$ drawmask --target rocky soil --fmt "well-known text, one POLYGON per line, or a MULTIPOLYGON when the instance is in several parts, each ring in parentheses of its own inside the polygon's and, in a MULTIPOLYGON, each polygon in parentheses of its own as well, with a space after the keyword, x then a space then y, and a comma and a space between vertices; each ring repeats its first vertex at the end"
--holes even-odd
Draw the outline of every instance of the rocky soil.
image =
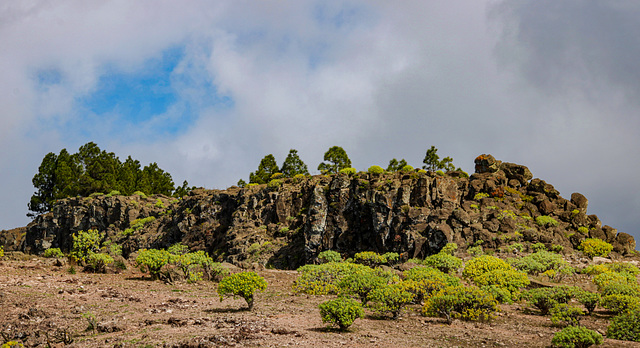
MULTIPOLYGON (((194 284, 153 281, 133 267, 118 274, 70 274, 68 265, 57 266, 55 260, 29 256, 10 252, 0 263, 0 332, 5 340, 17 340, 29 347, 168 347, 282 347, 291 346, 314 347, 548 347, 554 334, 560 328, 553 327, 549 319, 522 304, 504 305, 496 320, 489 323, 455 321, 447 326, 442 319, 422 317, 419 313, 419 305, 409 306, 398 321, 382 318, 368 310, 365 319, 358 319, 348 332, 339 332, 322 324, 317 305, 332 296, 306 296, 292 293, 291 286, 296 276, 296 271, 270 270, 257 271, 270 283, 267 290, 257 296, 255 309, 248 313, 244 300, 228 298, 221 302, 216 292, 217 283, 204 281, 194 284)), ((599 310, 582 321, 586 326, 602 333, 606 332, 608 313, 599 310)), ((602 347, 638 347, 637 343, 606 339, 602 347)), ((587 286, 587 281, 578 276, 570 283, 587 286)))

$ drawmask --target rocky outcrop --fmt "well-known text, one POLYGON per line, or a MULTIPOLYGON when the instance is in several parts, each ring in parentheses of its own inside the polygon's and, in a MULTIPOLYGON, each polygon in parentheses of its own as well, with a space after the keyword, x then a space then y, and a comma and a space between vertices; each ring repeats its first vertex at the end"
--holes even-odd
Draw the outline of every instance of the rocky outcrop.
POLYGON ((125 258, 141 248, 163 248, 179 242, 189 245, 192 250, 205 250, 219 260, 239 264, 246 263, 271 264, 276 267, 291 268, 312 260, 323 250, 336 250, 348 255, 367 250, 382 252, 395 251, 406 257, 423 257, 437 252, 448 242, 454 242, 462 247, 481 244, 485 248, 497 249, 515 243, 542 243, 562 246, 565 252, 570 252, 584 239, 590 237, 601 238, 613 244, 615 253, 626 254, 636 249, 632 236, 602 225, 596 215, 587 215, 587 199, 580 194, 573 194, 570 200, 562 198, 553 186, 540 179, 534 179, 527 166, 499 162, 490 155, 481 155, 476 160, 476 173, 468 178, 454 171, 443 176, 433 172, 417 171, 406 173, 382 174, 356 173, 282 180, 282 185, 263 185, 223 190, 196 189, 180 200, 162 196, 101 196, 89 198, 71 198, 58 202, 52 212, 39 216, 28 226, 22 250, 38 254, 49 247, 72 248, 72 234, 80 230, 96 229, 105 233, 105 238, 122 245, 125 258), (539 224, 535 219, 543 215, 553 218, 556 224, 539 224))

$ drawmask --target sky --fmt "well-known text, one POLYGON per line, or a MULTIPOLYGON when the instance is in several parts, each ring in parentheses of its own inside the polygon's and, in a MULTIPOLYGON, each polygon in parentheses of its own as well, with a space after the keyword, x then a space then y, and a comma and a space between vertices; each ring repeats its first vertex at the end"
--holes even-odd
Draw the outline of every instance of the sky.
POLYGON ((504 161, 527 165, 535 176, 555 186, 565 198, 578 191, 589 199, 588 213, 597 214, 603 223, 640 238, 640 155, 640 35, 640 1, 537 0, 367 1, 241 1, 106 0, 98 2, 78 0, 3 1, 0 5, 0 187, 0 230, 27 225, 27 204, 35 189, 30 182, 45 154, 65 148, 73 153, 90 140, 124 160, 129 155, 145 164, 153 162, 172 174, 175 182, 222 190, 255 171, 262 157, 272 153, 280 164, 293 147, 314 173, 328 147, 342 145, 359 171, 403 157, 415 167, 421 166, 427 149, 434 144, 441 156, 452 156, 456 165, 472 174, 474 157, 486 153, 504 161))

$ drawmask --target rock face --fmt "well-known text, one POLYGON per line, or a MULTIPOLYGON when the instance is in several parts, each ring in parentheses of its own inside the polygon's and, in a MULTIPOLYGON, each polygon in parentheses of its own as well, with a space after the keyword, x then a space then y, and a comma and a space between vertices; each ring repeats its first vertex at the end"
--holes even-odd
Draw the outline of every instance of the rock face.
POLYGON ((481 244, 485 248, 499 248, 515 243, 542 243, 561 246, 569 253, 588 237, 601 238, 614 245, 614 252, 625 254, 635 249, 635 242, 631 236, 601 224, 596 215, 586 215, 587 199, 576 192, 569 200, 562 198, 553 186, 539 179, 532 179, 532 174, 525 166, 497 161, 490 155, 481 155, 476 160, 476 173, 468 178, 459 176, 456 171, 444 176, 422 171, 388 174, 322 175, 299 179, 283 179, 281 186, 275 188, 264 185, 241 188, 233 187, 224 191, 197 189, 179 200, 162 196, 145 197, 131 196, 72 198, 60 201, 50 213, 39 216, 30 224, 20 248, 25 252, 39 253, 50 247, 72 248, 72 234, 80 230, 95 229, 105 233, 105 238, 122 245, 125 258, 141 248, 164 248, 178 242, 186 243, 193 250, 205 250, 216 259, 237 264, 269 264, 281 268, 292 268, 315 259, 319 252, 331 249, 350 256, 359 251, 397 252, 406 257, 423 257, 437 252, 448 242, 454 242, 462 247, 481 244), (553 218, 558 224, 539 225, 535 219, 543 214, 553 218))

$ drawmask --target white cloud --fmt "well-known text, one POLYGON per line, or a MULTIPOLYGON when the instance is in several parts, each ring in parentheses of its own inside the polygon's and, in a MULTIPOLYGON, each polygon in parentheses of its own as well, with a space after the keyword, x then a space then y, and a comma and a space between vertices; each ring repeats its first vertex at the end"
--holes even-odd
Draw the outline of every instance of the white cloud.
MULTIPOLYGON (((631 149, 638 146, 637 83, 624 69, 637 63, 638 44, 623 26, 602 26, 612 33, 599 36, 579 31, 581 20, 597 17, 598 10, 556 11, 559 20, 546 27, 538 26, 547 10, 544 6, 488 1, 436 2, 410 1, 399 3, 352 1, 287 2, 277 1, 178 2, 168 1, 110 1, 95 3, 68 1, 15 2, 0 8, 0 69, 1 145, 14 151, 0 156, 3 187, 13 198, 1 205, 3 229, 20 223, 31 190, 29 180, 45 153, 66 147, 73 151, 89 140, 124 157, 129 154, 145 163, 155 162, 173 174, 176 182, 188 179, 192 184, 222 188, 248 176, 264 155, 272 152, 281 163, 290 148, 296 148, 313 171, 331 145, 342 145, 360 170, 374 164, 385 166, 391 157, 404 158, 418 167, 428 146, 435 145, 465 170, 473 171, 473 158, 481 153, 492 153, 499 159, 528 165, 535 174, 555 185, 565 195, 578 190, 591 199, 590 212, 600 214, 604 222, 640 236, 633 228, 639 221, 629 213, 640 207, 630 193, 640 189, 633 179, 640 166, 631 149), (163 116, 125 130, 115 117, 89 115, 77 106, 77 99, 94 92, 101 74, 114 67, 123 72, 137 72, 149 60, 176 46, 184 47, 184 57, 170 78, 179 100, 163 116), (196 114, 192 127, 176 135, 156 132, 161 119, 179 119, 190 107, 196 114), (34 74, 52 68, 60 73, 60 82, 43 89, 34 83, 34 74), (208 97, 232 97, 232 107, 213 104, 208 97), (602 42, 616 34, 623 38, 618 46, 602 42), (590 48, 596 49, 595 61, 586 60, 590 48), (596 64, 608 59, 621 64, 596 64), (562 32, 561 40, 546 38, 562 32), (581 60, 558 60, 578 56, 581 60)), ((575 10, 578 2, 558 7, 575 10)), ((618 13, 614 10, 600 6, 599 12, 618 13)))

